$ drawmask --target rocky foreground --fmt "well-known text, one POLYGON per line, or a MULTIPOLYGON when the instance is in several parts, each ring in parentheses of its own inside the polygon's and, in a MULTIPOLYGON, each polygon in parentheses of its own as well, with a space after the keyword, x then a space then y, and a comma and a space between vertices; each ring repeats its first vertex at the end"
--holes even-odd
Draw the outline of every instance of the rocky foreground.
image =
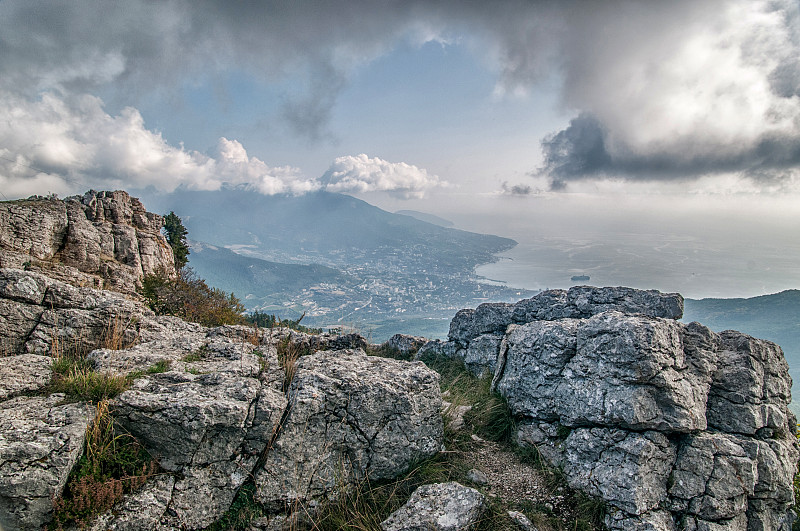
MULTIPOLYGON (((271 512, 257 524, 266 530, 287 527, 292 512, 308 512, 364 478, 375 480, 397 477, 415 463, 437 454, 445 445, 438 374, 419 361, 400 361, 365 355, 365 340, 357 336, 311 336, 283 329, 263 330, 234 326, 209 328, 154 314, 135 298, 135 287, 145 273, 166 263, 157 218, 145 213, 123 192, 100 192, 65 201, 40 200, 46 211, 31 203, 0 208, 0 439, 0 529, 40 529, 53 520, 53 506, 85 448, 87 429, 101 409, 52 391, 54 359, 79 344, 96 374, 128 376, 131 384, 109 404, 117 429, 131 435, 158 461, 159 472, 93 523, 95 529, 203 529, 224 515, 245 482, 253 484, 256 500, 271 512), (71 249, 99 249, 100 261, 82 262, 71 249), (279 347, 301 355, 292 365, 279 347), (126 271, 124 287, 113 271, 126 271)), ((418 355, 460 358, 471 372, 492 379, 492 387, 506 399, 517 422, 516 443, 535 447, 552 466, 561 468, 571 486, 606 501, 606 524, 610 529, 659 530, 789 530, 794 519, 792 481, 797 469, 796 420, 789 411, 791 380, 779 346, 732 331, 716 333, 697 323, 679 323, 684 304, 680 295, 620 288, 578 288, 548 291, 515 304, 486 304, 459 312, 452 321, 448 340, 425 343, 418 355)), ((485 505, 482 493, 456 482, 419 488, 407 505, 382 523, 384 529, 464 529, 477 519, 485 505)), ((397 347, 417 346, 412 338, 398 338, 397 347)))

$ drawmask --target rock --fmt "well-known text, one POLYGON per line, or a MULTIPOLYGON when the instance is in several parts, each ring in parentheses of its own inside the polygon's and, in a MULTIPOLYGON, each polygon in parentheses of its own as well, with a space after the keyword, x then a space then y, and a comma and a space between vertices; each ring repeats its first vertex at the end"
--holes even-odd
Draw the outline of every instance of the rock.
POLYGON ((412 463, 435 454, 441 447, 443 434, 438 375, 419 362, 408 362, 368 356, 362 351, 346 351, 321 352, 300 358, 288 394, 289 402, 288 413, 282 425, 279 437, 273 442, 263 467, 256 472, 257 499, 276 510, 281 510, 295 503, 328 495, 344 485, 367 477, 372 480, 391 478, 405 471, 412 463))
POLYGON ((640 515, 656 508, 667 499, 666 483, 675 461, 675 450, 665 435, 653 431, 640 433, 617 429, 599 428, 580 428, 572 431, 565 441, 565 458, 564 471, 571 487, 583 490, 591 495, 600 497, 631 515, 640 515))
POLYGON ((7 354, 29 353, 48 354, 55 349, 67 347, 91 350, 110 340, 114 340, 124 345, 133 343, 139 336, 141 328, 153 318, 153 313, 142 305, 114 292, 75 287, 37 273, 11 269, 0 269, 0 317, 0 335, 4 340, 4 348, 7 354))
POLYGON ((503 303, 483 303, 474 310, 460 310, 451 322, 448 339, 458 344, 460 348, 466 348, 471 340, 483 334, 493 334, 504 333, 507 326, 511 323, 514 310, 514 305, 503 303))
MULTIPOLYGON (((427 358, 446 357, 452 359, 458 357, 458 349, 455 343, 449 341, 445 342, 437 339, 429 341, 423 345, 414 357, 414 359, 423 360, 427 358)), ((463 353, 461 357, 463 360, 463 353)))
POLYGON ((170 523, 179 527, 194 529, 208 526, 227 510, 238 489, 247 478, 275 432, 286 405, 285 397, 276 390, 262 386, 258 379, 242 377, 224 373, 198 375, 182 372, 169 372, 146 376, 135 381, 130 388, 111 403, 118 425, 135 437, 153 455, 157 457, 162 468, 181 475, 174 486, 169 507, 174 517, 170 523))
POLYGON ((490 334, 483 334, 471 340, 464 356, 464 364, 471 373, 480 378, 485 376, 494 374, 497 364, 498 355, 503 336, 490 334))
POLYGON ((794 426, 787 417, 787 407, 791 400, 791 379, 788 373, 788 366, 780 348, 773 343, 732 331, 719 333, 720 343, 719 358, 708 400, 708 418, 710 426, 727 432, 753 435, 763 427, 778 432, 794 431, 794 426))
POLYGON ((0 202, 0 224, 4 229, 0 235, 0 267, 21 269, 25 268, 45 273, 49 277, 80 286, 111 289, 132 295, 145 275, 162 271, 175 271, 171 249, 160 231, 163 218, 146 211, 139 200, 122 191, 110 192, 97 192, 91 191, 81 196, 70 197, 64 200, 35 198, 27 200, 0 202))
POLYGON ((48 397, 19 397, 0 403, 0 500, 0 527, 6 531, 40 529, 52 519, 52 500, 60 494, 67 481, 71 469, 82 453, 87 425, 94 419, 94 408, 83 403, 59 404, 64 398, 63 394, 54 394, 48 397))
POLYGON ((174 476, 161 474, 155 477, 137 491, 126 496, 110 510, 100 516, 87 528, 91 531, 137 531, 145 529, 152 530, 166 530, 172 527, 161 524, 161 520, 165 513, 171 497, 175 481, 174 476))
POLYGON ((476 310, 467 309, 459 311, 451 322, 448 340, 456 343, 459 348, 467 348, 472 340, 484 334, 503 334, 511 323, 521 324, 537 321, 549 321, 567 318, 586 318, 611 310, 617 311, 630 315, 640 315, 670 319, 679 319, 683 313, 683 297, 676 293, 665 294, 654 290, 645 291, 621 287, 596 288, 585 286, 571 288, 569 291, 559 290, 549 290, 515 304, 497 303, 480 304, 476 310))
POLYGON ((505 397, 517 421, 516 443, 537 448, 540 455, 554 466, 561 466, 570 485, 607 502, 606 525, 611 529, 672 530, 679 529, 787 529, 793 518, 791 489, 798 458, 794 417, 789 410, 791 381, 783 354, 777 345, 732 331, 717 334, 697 323, 679 324, 683 300, 680 295, 620 288, 581 288, 548 291, 513 305, 510 319, 508 304, 460 311, 451 322, 450 341, 426 346, 423 350, 471 360, 479 367, 479 352, 491 352, 497 344, 497 355, 492 387, 505 397), (491 338, 491 348, 481 346, 491 338))
POLYGON ((416 489, 406 504, 389 516, 381 525, 382 531, 457 531, 469 529, 476 524, 485 508, 485 497, 478 491, 455 482, 425 485, 416 489))
POLYGON ((390 348, 397 349, 400 353, 405 354, 416 352, 429 341, 425 338, 398 333, 392 336, 386 343, 390 348))
POLYGON ((523 513, 516 511, 508 511, 507 513, 509 517, 516 525, 520 529, 524 531, 537 531, 537 529, 527 517, 523 513))
POLYGON ((37 391, 48 385, 52 376, 52 367, 53 359, 50 357, 31 354, 0 357, 0 401, 26 392, 37 391))
POLYGON ((488 478, 485 473, 477 469, 470 469, 466 475, 467 480, 477 485, 484 485, 488 484, 488 478))

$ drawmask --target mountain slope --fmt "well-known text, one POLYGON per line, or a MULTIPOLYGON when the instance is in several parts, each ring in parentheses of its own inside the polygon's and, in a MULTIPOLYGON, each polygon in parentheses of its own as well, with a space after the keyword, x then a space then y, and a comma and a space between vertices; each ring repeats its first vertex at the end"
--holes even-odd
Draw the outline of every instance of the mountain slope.
POLYGON ((493 261, 493 254, 513 247, 517 243, 510 239, 441 227, 406 216, 389 213, 358 199, 345 195, 319 192, 298 196, 266 196, 242 189, 225 189, 217 191, 195 191, 181 190, 162 195, 139 192, 150 210, 161 212, 173 210, 182 218, 193 239, 250 253, 269 260, 315 262, 331 265, 364 265, 365 258, 380 262, 395 263, 393 256, 408 258, 408 253, 419 254, 436 253, 426 261, 427 268, 446 273, 453 269, 473 269, 477 264, 493 261))

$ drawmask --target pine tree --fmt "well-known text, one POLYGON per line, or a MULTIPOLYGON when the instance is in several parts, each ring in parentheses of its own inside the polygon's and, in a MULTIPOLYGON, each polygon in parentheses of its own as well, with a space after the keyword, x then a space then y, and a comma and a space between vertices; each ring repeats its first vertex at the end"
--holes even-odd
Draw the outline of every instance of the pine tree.
POLYGON ((181 270, 188 262, 189 249, 186 238, 188 232, 182 223, 182 220, 172 210, 168 215, 164 217, 164 225, 163 225, 167 240, 172 249, 173 253, 176 270, 181 270))

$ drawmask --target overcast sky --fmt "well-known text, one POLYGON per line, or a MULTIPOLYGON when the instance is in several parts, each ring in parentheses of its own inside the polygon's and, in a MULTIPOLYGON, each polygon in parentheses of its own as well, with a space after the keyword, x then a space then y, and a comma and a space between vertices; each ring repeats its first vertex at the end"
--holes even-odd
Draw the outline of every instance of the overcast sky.
POLYGON ((225 183, 250 185, 258 194, 301 193, 320 189, 357 195, 387 209, 415 209, 461 217, 470 228, 503 232, 490 222, 512 213, 539 212, 536 224, 572 230, 571 221, 609 226, 621 219, 652 224, 677 208, 683 218, 701 224, 706 210, 764 225, 766 232, 779 226, 800 229, 800 4, 797 0, 559 1, 503 0, 488 2, 449 1, 235 2, 224 0, 127 1, 123 2, 2 0, 0 4, 0 193, 7 199, 51 192, 65 195, 95 188, 216 189, 225 183))

